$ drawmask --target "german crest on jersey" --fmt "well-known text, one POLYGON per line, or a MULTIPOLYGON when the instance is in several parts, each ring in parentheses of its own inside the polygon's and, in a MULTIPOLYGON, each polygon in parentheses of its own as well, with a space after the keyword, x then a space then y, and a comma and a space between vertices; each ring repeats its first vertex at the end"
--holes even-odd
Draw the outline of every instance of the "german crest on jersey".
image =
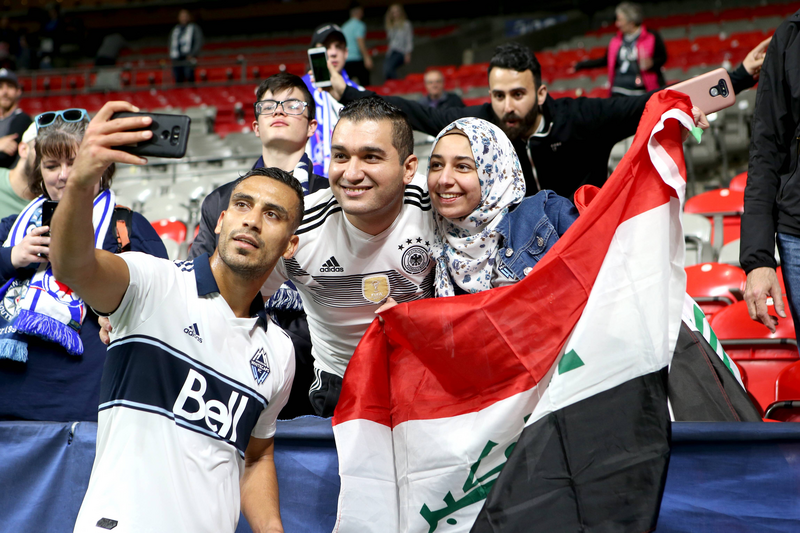
POLYGON ((255 354, 251 359, 251 367, 255 381, 261 386, 270 373, 270 369, 266 351, 262 348, 259 348, 255 354))
POLYGON ((386 299, 389 295, 390 289, 389 278, 385 275, 376 275, 363 278, 362 291, 364 298, 374 303, 378 303, 386 299))

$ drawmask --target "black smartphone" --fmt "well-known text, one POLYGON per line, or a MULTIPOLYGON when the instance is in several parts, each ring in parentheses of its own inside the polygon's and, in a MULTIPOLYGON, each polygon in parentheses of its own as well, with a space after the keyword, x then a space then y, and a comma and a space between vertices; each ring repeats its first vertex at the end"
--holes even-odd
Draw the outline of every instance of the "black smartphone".
POLYGON ((148 129, 154 133, 149 140, 130 145, 119 146, 115 148, 135 155, 169 158, 181 158, 185 155, 187 147, 191 121, 190 117, 183 115, 119 112, 113 115, 111 119, 148 116, 153 119, 149 127, 131 131, 143 131, 148 129))
POLYGON ((308 55, 314 81, 313 83, 316 88, 331 87, 331 80, 330 73, 327 66, 327 53, 326 48, 322 47, 308 49, 308 55))
MULTIPOLYGON (((50 226, 53 214, 59 202, 57 201, 47 200, 43 203, 42 210, 42 226, 50 226)), ((46 236, 51 236, 49 231, 42 235, 46 236)))

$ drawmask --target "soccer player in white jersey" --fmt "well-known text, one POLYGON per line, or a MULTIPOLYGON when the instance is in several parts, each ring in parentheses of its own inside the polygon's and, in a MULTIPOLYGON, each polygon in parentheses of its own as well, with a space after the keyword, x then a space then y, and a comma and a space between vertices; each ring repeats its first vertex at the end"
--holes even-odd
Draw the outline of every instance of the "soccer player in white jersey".
POLYGON ((308 318, 316 378, 308 397, 318 416, 331 416, 337 402, 346 366, 356 347, 381 305, 392 299, 400 303, 433 296, 433 274, 430 247, 433 240, 433 221, 426 177, 416 174, 418 161, 413 152, 413 133, 403 112, 379 98, 358 99, 342 109, 331 139, 332 155, 329 174, 330 190, 320 191, 305 198, 305 215, 297 234, 300 241, 295 257, 281 259, 263 289, 268 296, 287 278, 299 289, 308 318))
POLYGON ((88 487, 74 530, 81 532, 234 532, 241 509, 255 532, 282 532, 273 452, 276 417, 288 397, 295 366, 291 343, 283 331, 265 317, 259 290, 279 258, 291 258, 299 241, 294 233, 302 217, 303 192, 297 181, 279 168, 253 169, 234 188, 228 208, 221 214, 217 226, 220 241, 212 256, 203 255, 190 262, 170 262, 135 253, 116 255, 93 248, 92 203, 101 175, 111 162, 142 164, 144 160, 111 147, 136 143, 151 136, 149 131, 127 131, 148 125, 151 119, 140 117, 110 120, 114 112, 139 110, 125 102, 107 102, 87 128, 62 199, 52 221, 51 260, 55 276, 100 313, 109 313, 113 331, 101 386, 96 457, 88 487))

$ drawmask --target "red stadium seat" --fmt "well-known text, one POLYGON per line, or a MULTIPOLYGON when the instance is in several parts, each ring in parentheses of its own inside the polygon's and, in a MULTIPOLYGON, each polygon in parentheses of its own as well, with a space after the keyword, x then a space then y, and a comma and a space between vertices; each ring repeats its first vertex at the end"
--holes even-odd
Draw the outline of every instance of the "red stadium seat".
POLYGON ((703 263, 686 267, 687 281, 686 291, 699 305, 709 320, 720 310, 740 300, 745 287, 746 275, 741 268, 726 264, 716 263, 703 263))
MULTIPOLYGON (((775 333, 771 333, 765 326, 750 319, 745 302, 741 301, 722 309, 713 316, 710 322, 713 329, 729 356, 746 369, 748 377, 748 390, 764 410, 775 400, 775 384, 778 374, 785 368, 798 360, 797 342, 795 338, 793 322, 790 315, 779 320, 775 333)), ((768 311, 775 316, 774 307, 770 305, 768 311)))
POLYGON ((726 244, 740 238, 741 218, 743 212, 744 200, 743 192, 729 189, 719 189, 699 194, 687 200, 683 211, 706 216, 712 223, 712 242, 718 250, 722 245, 716 246, 721 242, 715 237, 715 232, 722 228, 722 244, 726 244))
POLYGON ((161 238, 165 237, 169 238, 180 244, 185 241, 187 233, 187 227, 183 222, 171 219, 163 219, 152 222, 152 225, 161 238))
POLYGON ((747 178, 747 172, 743 172, 732 179, 728 187, 731 191, 744 192, 746 184, 747 178))
POLYGON ((800 361, 788 366, 781 371, 776 380, 775 389, 775 401, 767 408, 765 418, 782 421, 791 422, 796 422, 800 421, 800 361))

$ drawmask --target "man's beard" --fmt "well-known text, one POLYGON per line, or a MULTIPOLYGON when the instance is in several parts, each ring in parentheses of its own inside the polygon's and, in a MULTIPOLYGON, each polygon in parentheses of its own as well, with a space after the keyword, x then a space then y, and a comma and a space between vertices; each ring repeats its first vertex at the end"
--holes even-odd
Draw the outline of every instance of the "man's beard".
MULTIPOLYGON (((267 268, 267 258, 264 261, 250 262, 244 259, 246 255, 236 251, 230 251, 227 244, 233 240, 235 236, 241 234, 241 231, 235 230, 230 232, 225 246, 218 246, 220 258, 230 270, 247 280, 257 279, 264 275, 267 268)), ((257 236, 250 233, 253 238, 255 238, 259 245, 259 249, 263 249, 265 245, 264 241, 257 236)))
POLYGON ((34 162, 30 156, 25 159, 23 165, 22 170, 24 174, 27 186, 28 186, 29 190, 33 184, 34 168, 34 162))
POLYGON ((499 126, 512 142, 517 140, 528 134, 534 126, 539 116, 539 106, 535 104, 525 116, 521 118, 513 112, 504 115, 499 121, 499 126), (510 128, 506 123, 507 120, 518 120, 517 124, 510 128))

